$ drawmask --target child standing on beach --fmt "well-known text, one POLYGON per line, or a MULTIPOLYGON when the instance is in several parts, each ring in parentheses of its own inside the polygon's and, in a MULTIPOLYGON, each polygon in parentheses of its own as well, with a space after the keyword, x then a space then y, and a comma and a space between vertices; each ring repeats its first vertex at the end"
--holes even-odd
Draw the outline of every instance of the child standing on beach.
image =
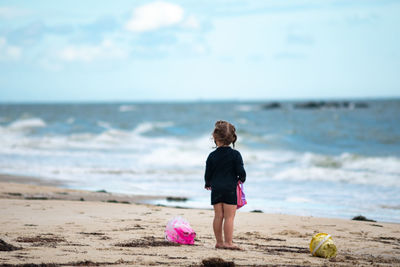
POLYGON ((225 121, 217 121, 212 135, 217 148, 209 154, 206 162, 205 179, 205 189, 211 190, 211 204, 213 205, 215 214, 213 222, 213 228, 216 239, 216 248, 235 249, 241 249, 233 244, 233 233, 234 219, 237 207, 237 200, 236 189, 238 181, 245 182, 246 177, 246 173, 243 166, 243 161, 240 152, 231 148, 230 144, 234 146, 237 139, 235 126, 225 121))

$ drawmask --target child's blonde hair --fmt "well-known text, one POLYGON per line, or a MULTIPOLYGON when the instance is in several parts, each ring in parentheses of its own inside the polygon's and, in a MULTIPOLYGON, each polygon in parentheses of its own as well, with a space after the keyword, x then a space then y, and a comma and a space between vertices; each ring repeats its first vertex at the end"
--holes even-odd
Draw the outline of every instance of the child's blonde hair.
POLYGON ((215 128, 212 135, 214 139, 214 142, 218 141, 224 145, 229 145, 232 143, 234 148, 235 147, 235 143, 237 139, 236 130, 234 126, 230 123, 226 121, 225 121, 220 120, 215 123, 215 128))

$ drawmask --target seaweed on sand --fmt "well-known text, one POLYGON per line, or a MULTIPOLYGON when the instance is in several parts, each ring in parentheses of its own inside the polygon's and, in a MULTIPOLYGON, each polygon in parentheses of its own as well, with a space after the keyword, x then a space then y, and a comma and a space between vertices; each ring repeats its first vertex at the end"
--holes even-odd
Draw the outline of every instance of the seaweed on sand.
POLYGON ((202 266, 207 267, 234 267, 235 265, 236 264, 232 261, 226 261, 220 258, 208 258, 202 260, 202 266))
POLYGON ((1 239, 0 240, 0 251, 12 251, 21 249, 21 248, 13 246, 13 245, 7 243, 1 239))
POLYGON ((180 246, 179 244, 171 242, 166 241, 166 240, 159 238, 156 239, 154 236, 148 236, 150 237, 145 237, 141 239, 129 241, 130 242, 119 243, 115 244, 115 246, 122 247, 153 247, 172 246, 180 246))

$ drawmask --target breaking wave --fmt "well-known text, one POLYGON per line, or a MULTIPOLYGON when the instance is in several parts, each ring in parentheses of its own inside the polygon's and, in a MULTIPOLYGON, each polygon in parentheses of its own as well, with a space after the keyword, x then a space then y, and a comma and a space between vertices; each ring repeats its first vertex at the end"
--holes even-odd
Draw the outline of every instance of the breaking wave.
MULTIPOLYGON (((74 167, 74 175, 81 173, 80 177, 86 175, 98 175, 100 169, 103 175, 124 176, 139 176, 144 174, 158 180, 182 179, 180 177, 188 174, 187 179, 197 179, 202 176, 205 160, 214 145, 208 135, 192 138, 179 138, 175 136, 147 136, 148 133, 174 126, 174 122, 144 122, 139 124, 131 131, 112 128, 110 123, 99 121, 98 125, 105 129, 99 133, 73 133, 69 135, 30 135, 29 130, 40 127, 46 127, 46 123, 42 119, 34 118, 23 120, 19 120, 0 128, 2 136, 0 154, 4 156, 0 166, 2 171, 7 170, 12 173, 20 172, 21 164, 14 160, 6 160, 9 155, 19 158, 24 165, 23 174, 33 172, 38 175, 46 177, 61 176, 65 178, 73 179, 70 172, 64 174, 64 166, 74 167), (36 161, 44 161, 39 163, 40 167, 29 166, 28 162, 33 156, 37 156, 36 161), (173 174, 171 178, 166 178, 166 174, 173 174), (51 159, 48 164, 45 159, 51 159)), ((239 144, 239 149, 243 155, 247 169, 253 180, 258 181, 278 180, 285 181, 327 181, 337 183, 343 183, 400 187, 400 159, 396 157, 370 157, 347 153, 333 156, 308 152, 302 153, 294 151, 258 149, 239 144)))

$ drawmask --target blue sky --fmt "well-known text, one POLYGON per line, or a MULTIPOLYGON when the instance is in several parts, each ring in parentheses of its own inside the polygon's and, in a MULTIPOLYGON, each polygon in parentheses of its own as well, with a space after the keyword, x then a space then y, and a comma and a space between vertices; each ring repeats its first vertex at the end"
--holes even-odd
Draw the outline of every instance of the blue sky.
POLYGON ((0 102, 41 101, 160 101, 183 100, 248 100, 374 97, 400 97, 400 1, 380 0, 322 0, 229 1, 225 0, 145 1, 4 1, 0 1, 0 102))

